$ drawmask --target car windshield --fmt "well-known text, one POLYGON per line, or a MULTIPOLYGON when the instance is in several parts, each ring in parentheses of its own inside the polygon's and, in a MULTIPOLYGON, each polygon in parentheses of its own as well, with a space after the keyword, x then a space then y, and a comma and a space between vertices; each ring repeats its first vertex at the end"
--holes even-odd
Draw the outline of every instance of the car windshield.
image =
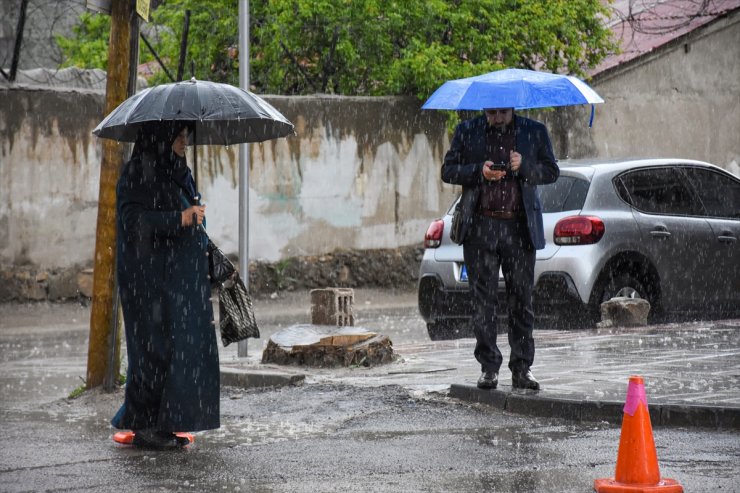
POLYGON ((539 187, 543 213, 551 213, 575 210, 579 210, 583 207, 590 183, 586 179, 569 176, 560 176, 556 182, 539 187))

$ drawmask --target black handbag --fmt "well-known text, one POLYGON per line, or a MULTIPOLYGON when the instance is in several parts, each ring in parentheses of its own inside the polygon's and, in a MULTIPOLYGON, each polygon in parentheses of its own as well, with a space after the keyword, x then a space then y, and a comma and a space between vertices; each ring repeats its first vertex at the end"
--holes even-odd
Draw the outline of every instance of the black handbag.
POLYGON ((452 242, 456 244, 461 244, 460 238, 461 234, 462 222, 462 214, 461 210, 462 208, 462 204, 460 200, 456 205, 453 214, 451 222, 451 226, 449 236, 452 242))
POLYGON ((209 237, 208 246, 209 277, 212 288, 218 288, 219 306, 219 329, 224 347, 233 342, 237 342, 251 337, 259 338, 260 334, 255 317, 250 296, 248 291, 235 267, 222 250, 217 247, 209 237))
POLYGON ((222 250, 215 245, 209 237, 207 246, 208 258, 209 276, 212 287, 220 286, 232 277, 236 271, 235 267, 222 250))
POLYGON ((480 195, 480 189, 476 187, 464 187, 461 196, 454 209, 449 236, 452 242, 459 245, 464 242, 465 225, 469 230, 472 220, 472 215, 477 207, 480 195))
POLYGON ((255 318, 250 295, 237 272, 233 277, 221 285, 219 289, 219 326, 222 342, 224 347, 233 342, 241 341, 250 337, 259 338, 260 334, 255 318))

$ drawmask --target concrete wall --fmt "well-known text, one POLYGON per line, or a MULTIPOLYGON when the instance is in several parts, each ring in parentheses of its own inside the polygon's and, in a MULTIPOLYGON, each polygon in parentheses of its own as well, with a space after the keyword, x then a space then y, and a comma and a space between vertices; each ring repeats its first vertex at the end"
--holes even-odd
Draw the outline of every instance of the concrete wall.
MULTIPOLYGON (((292 256, 319 255, 339 249, 377 249, 419 245, 430 220, 441 216, 458 190, 439 181, 439 168, 449 141, 444 114, 420 111, 417 100, 402 98, 316 97, 265 97, 296 124, 297 136, 250 146, 250 259, 275 262, 292 256)), ((548 124, 557 157, 674 156, 707 160, 740 175, 740 84, 740 15, 716 23, 690 38, 688 52, 682 43, 595 80, 593 85, 607 102, 598 106, 593 128, 588 129, 589 107, 565 108, 531 114, 548 124)), ((92 265, 101 144, 90 132, 103 116, 103 93, 84 90, 56 90, 0 85, 0 266, 30 265, 50 269, 92 265)), ((208 230, 228 254, 238 251, 238 148, 199 147, 200 188, 208 207, 208 230)))
MULTIPOLYGON (((439 216, 454 196, 455 189, 439 182, 439 167, 447 138, 443 114, 419 111, 417 101, 401 98, 276 97, 267 98, 295 124, 298 136, 250 146, 250 258, 273 261, 292 256, 313 255, 344 249, 392 248, 420 243, 430 219, 439 216)), ((61 91, 0 87, 0 185, 0 265, 36 265, 49 268, 89 265, 93 254, 101 143, 90 132, 102 117, 103 95, 92 91, 61 91)), ((198 150, 199 185, 208 209, 208 230, 226 252, 235 253, 238 249, 238 148, 200 146, 198 150)))

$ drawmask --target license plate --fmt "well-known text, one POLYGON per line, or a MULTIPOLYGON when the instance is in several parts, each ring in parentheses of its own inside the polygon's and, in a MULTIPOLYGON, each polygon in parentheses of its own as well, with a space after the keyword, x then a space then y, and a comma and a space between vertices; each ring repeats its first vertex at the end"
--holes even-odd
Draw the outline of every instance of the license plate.
POLYGON ((468 282, 468 276, 467 269, 465 264, 463 264, 460 271, 460 281, 463 282, 468 282))

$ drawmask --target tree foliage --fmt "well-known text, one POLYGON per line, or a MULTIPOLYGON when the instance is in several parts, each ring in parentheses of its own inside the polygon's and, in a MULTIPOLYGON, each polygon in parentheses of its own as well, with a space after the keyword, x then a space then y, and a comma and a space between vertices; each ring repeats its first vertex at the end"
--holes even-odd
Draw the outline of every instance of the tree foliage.
MULTIPOLYGON (((445 80, 471 76, 506 67, 527 68, 582 76, 617 48, 604 21, 608 12, 600 0, 368 0, 251 0, 250 5, 250 84, 255 92, 288 95, 322 93, 349 95, 415 95, 424 99, 445 80)), ((197 78, 238 84, 238 0, 164 0, 153 13, 146 30, 151 33, 151 42, 172 73, 176 73, 185 10, 191 10, 186 76, 190 76, 190 62, 194 63, 197 78)), ((72 39, 58 41, 71 63, 86 67, 104 67, 107 57, 105 21, 85 13, 72 39)), ((151 83, 166 82, 166 76, 160 72, 151 83)), ((153 58, 142 46, 142 62, 153 58)))
POLYGON ((108 61, 108 43, 110 35, 110 16, 97 15, 85 12, 81 14, 79 23, 72 28, 73 37, 69 38, 61 36, 55 36, 55 40, 65 57, 62 67, 75 66, 82 68, 97 68, 106 69, 108 61))

